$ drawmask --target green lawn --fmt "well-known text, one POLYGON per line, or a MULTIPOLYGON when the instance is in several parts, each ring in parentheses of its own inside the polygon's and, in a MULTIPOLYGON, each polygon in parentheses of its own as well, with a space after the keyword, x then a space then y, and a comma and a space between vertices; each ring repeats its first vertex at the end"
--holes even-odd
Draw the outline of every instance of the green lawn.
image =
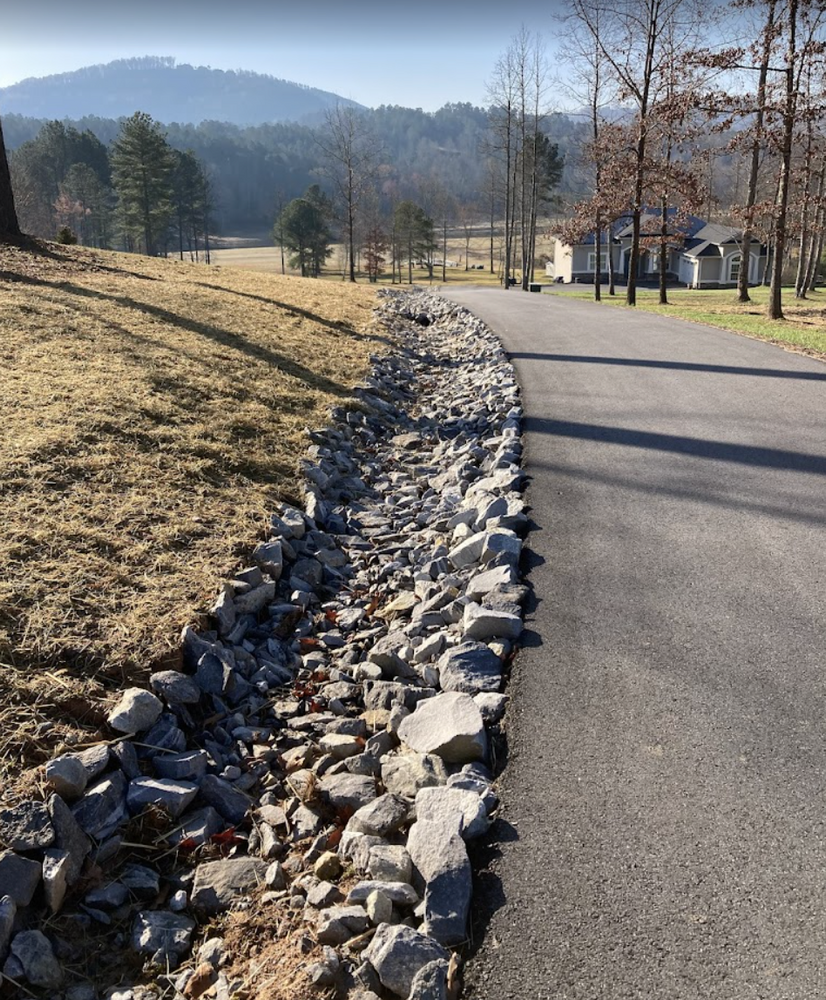
MULTIPOLYGON (((742 305, 737 302, 735 290, 702 290, 668 289, 669 305, 660 306, 658 290, 638 288, 636 308, 647 311, 702 323, 795 349, 826 357, 826 291, 811 292, 807 300, 795 301, 793 288, 784 288, 782 301, 786 320, 774 321, 766 318, 765 311, 768 298, 768 288, 750 288, 751 303, 742 305)), ((593 292, 584 290, 575 292, 553 289, 545 293, 570 295, 580 299, 593 299, 593 292)), ((603 293, 602 302, 610 307, 625 307, 624 293, 619 294, 612 299, 603 293)))

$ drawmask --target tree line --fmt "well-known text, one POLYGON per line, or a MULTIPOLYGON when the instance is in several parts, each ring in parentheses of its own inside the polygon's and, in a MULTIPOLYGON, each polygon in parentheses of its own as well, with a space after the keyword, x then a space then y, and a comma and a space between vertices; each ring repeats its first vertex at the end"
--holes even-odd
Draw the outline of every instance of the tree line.
POLYGON ((153 255, 172 252, 198 259, 209 254, 211 191, 206 171, 192 152, 172 149, 161 126, 146 113, 138 112, 121 123, 118 133, 107 148, 89 129, 81 131, 58 121, 45 124, 36 136, 16 150, 11 158, 10 173, 20 225, 26 233, 102 248, 116 248, 153 255))

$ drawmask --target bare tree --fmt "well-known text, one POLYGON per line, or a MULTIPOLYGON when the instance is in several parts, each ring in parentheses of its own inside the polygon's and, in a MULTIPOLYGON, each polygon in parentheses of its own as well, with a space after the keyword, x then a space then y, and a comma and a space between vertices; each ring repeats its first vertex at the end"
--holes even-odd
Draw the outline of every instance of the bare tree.
POLYGON ((20 231, 15 206, 10 174, 5 147, 2 129, 2 124, 0 120, 0 237, 16 237, 20 235, 20 231))
POLYGON ((380 147, 365 116, 355 108, 339 104, 325 113, 325 127, 317 134, 317 142, 325 157, 328 175, 331 179, 344 221, 347 245, 347 264, 349 281, 356 282, 356 235, 361 204, 366 193, 370 188, 378 166, 380 147))

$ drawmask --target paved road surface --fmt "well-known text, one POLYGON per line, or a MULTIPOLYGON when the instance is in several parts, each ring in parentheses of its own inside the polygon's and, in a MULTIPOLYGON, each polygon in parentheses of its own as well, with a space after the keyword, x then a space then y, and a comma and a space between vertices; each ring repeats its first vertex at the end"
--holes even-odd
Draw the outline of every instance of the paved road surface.
POLYGON ((446 290, 500 333, 525 391, 528 493, 536 528, 529 539, 535 604, 512 684, 508 763, 502 779, 503 816, 495 831, 502 842, 479 886, 481 948, 468 967, 466 996, 479 1000, 810 1000, 826 996, 826 398, 826 364, 706 327, 553 297, 492 290, 446 290))

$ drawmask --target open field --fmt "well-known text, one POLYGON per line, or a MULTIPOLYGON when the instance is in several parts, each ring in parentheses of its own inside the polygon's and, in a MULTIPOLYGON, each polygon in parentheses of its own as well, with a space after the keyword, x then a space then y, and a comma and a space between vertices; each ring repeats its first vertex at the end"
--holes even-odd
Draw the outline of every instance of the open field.
MULTIPOLYGON (((736 290, 689 290, 670 287, 668 291, 669 305, 661 306, 658 302, 658 291, 649 289, 638 289, 636 308, 718 327, 826 358, 826 291, 812 292, 807 300, 794 300, 794 288, 784 288, 783 305, 786 320, 773 321, 766 318, 765 311, 768 298, 768 287, 750 288, 751 304, 741 305, 736 301, 736 290)), ((593 291, 555 288, 546 289, 545 294, 562 294, 582 299, 593 300, 593 291)), ((602 302, 611 307, 624 307, 624 291, 611 300, 603 291, 602 302)))
POLYGON ((373 291, 366 286, 344 286, 47 244, 0 246, 0 389, 5 419, 0 436, 3 517, 0 534, 0 789, 20 762, 37 763, 69 741, 95 735, 103 701, 126 680, 145 681, 149 671, 175 658, 180 629, 199 618, 214 598, 220 581, 238 567, 262 535, 275 500, 294 497, 296 465, 308 444, 303 427, 323 425, 329 407, 347 398, 383 341, 372 321, 373 291))
MULTIPOLYGON (((452 265, 445 268, 446 283, 497 286, 502 282, 498 273, 500 246, 498 237, 495 246, 495 274, 490 274, 490 243, 488 235, 473 235, 467 246, 464 236, 449 236, 447 243, 447 260, 452 265), (466 255, 467 263, 474 268, 465 270, 466 255)), ((275 274, 281 274, 281 249, 276 246, 255 246, 233 245, 243 241, 228 239, 224 248, 212 251, 212 261, 223 265, 275 274)), ((336 244, 322 278, 342 281, 343 248, 336 244)), ((553 240, 543 235, 537 239, 537 255, 551 253, 553 240)), ((413 282, 427 285, 430 280, 426 268, 413 268, 413 282)), ((442 284, 442 267, 440 262, 434 269, 433 284, 442 284)), ((535 269, 536 280, 546 280, 543 266, 535 269)), ((378 284, 391 284, 389 268, 388 273, 381 276, 378 284)), ((406 266, 402 272, 406 283, 408 275, 406 266)), ((360 273, 359 280, 368 281, 366 275, 360 273)), ((436 257, 441 261, 441 243, 436 257)), ((295 273, 287 265, 287 274, 295 273)))

